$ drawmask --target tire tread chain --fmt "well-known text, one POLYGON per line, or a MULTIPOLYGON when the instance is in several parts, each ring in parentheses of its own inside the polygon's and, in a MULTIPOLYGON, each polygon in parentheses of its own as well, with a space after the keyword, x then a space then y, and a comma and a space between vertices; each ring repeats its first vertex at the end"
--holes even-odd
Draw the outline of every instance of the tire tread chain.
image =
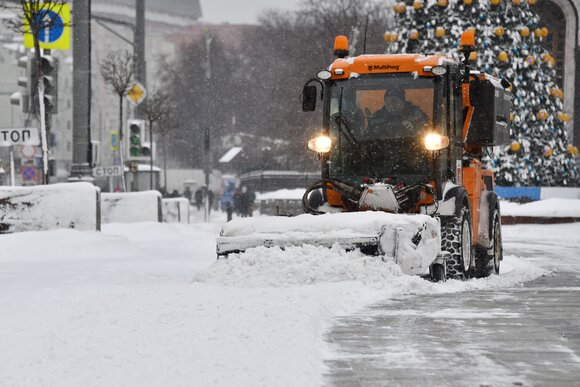
POLYGON ((441 249, 451 254, 448 258, 446 264, 447 278, 454 279, 463 279, 465 276, 463 268, 463 259, 461 253, 461 225, 465 209, 462 209, 460 217, 442 218, 441 221, 441 249))

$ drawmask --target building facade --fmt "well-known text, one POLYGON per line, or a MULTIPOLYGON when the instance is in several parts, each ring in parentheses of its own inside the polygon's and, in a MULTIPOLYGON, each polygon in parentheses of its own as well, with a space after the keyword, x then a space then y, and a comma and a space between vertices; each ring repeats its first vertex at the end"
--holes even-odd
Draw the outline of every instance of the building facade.
MULTIPOLYGON (((135 0, 92 0, 91 5, 91 74, 91 140, 96 143, 94 158, 98 165, 110 165, 113 161, 113 153, 111 149, 111 132, 119 132, 119 104, 118 97, 112 94, 104 82, 99 70, 100 63, 111 52, 132 52, 133 30, 131 26, 135 24, 135 0)), ((176 45, 165 37, 169 34, 195 24, 201 16, 201 8, 198 0, 148 0, 146 4, 146 45, 145 50, 147 73, 150 74, 147 88, 156 88, 156 80, 155 75, 163 59, 171 60, 175 53, 176 45)), ((72 71, 73 67, 72 50, 53 50, 51 54, 59 59, 58 102, 58 113, 53 115, 51 135, 49 141, 56 174, 50 181, 66 181, 69 174, 72 162, 73 121, 72 116, 72 71)), ((16 66, 18 58, 27 54, 30 50, 24 49, 22 35, 9 29, 5 24, 0 24, 0 121, 0 128, 23 127, 27 124, 33 127, 38 127, 38 123, 28 115, 22 114, 19 107, 11 104, 10 99, 14 92, 25 90, 17 85, 17 78, 25 75, 25 69, 16 66)), ((16 184, 35 184, 37 179, 23 180, 20 156, 20 147, 13 147, 16 164, 16 184)), ((10 168, 8 148, 0 148, 0 168, 4 169, 9 177, 4 178, 4 184, 10 184, 9 172, 10 168)), ((123 100, 123 120, 124 126, 133 115, 133 107, 127 100, 123 100)), ((18 11, 10 8, 0 13, 0 19, 13 19, 17 17, 18 11)))

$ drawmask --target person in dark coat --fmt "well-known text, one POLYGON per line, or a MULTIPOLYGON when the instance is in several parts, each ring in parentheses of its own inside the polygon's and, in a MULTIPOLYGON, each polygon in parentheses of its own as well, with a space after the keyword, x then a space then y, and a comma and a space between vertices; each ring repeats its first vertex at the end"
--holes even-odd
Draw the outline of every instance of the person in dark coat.
POLYGON ((203 203, 203 193, 201 189, 197 189, 199 190, 196 190, 194 197, 196 207, 198 211, 200 211, 202 203, 203 203))
POLYGON ((192 197, 192 193, 189 187, 186 187, 183 193, 183 196, 188 199, 188 200, 191 204, 192 197))
POLYGON ((400 89, 394 89, 385 91, 384 100, 384 106, 369 117, 368 131, 373 138, 395 138, 414 137, 423 129, 424 125, 428 123, 428 117, 420 108, 405 100, 404 90, 400 89))

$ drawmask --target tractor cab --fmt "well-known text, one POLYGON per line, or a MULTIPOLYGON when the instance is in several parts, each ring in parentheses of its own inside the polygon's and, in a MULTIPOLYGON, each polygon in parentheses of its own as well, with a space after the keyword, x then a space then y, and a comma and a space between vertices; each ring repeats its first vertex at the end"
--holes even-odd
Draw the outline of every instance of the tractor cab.
POLYGON ((349 58, 346 37, 336 37, 335 53, 338 57, 327 70, 320 71, 315 78, 306 83, 303 92, 303 111, 315 111, 318 98, 316 83, 321 87, 323 131, 309 142, 309 148, 317 152, 322 160, 322 179, 338 180, 356 188, 367 184, 384 183, 396 186, 430 185, 440 201, 446 181, 461 185, 463 160, 466 153, 481 159, 483 147, 503 142, 510 136, 507 121, 509 117, 509 93, 500 81, 488 75, 472 71, 458 60, 437 55, 402 54, 364 55, 349 58))

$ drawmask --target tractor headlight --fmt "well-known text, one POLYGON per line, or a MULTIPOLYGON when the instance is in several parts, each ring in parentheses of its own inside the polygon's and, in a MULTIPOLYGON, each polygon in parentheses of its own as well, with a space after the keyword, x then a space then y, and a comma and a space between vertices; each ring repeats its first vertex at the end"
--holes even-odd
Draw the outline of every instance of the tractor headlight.
POLYGON ((308 141, 308 148, 318 153, 326 153, 330 151, 331 147, 331 138, 326 135, 322 134, 313 138, 308 141))
POLYGON ((449 144, 449 137, 436 133, 428 133, 424 139, 424 145, 427 150, 438 150, 446 148, 449 144))

